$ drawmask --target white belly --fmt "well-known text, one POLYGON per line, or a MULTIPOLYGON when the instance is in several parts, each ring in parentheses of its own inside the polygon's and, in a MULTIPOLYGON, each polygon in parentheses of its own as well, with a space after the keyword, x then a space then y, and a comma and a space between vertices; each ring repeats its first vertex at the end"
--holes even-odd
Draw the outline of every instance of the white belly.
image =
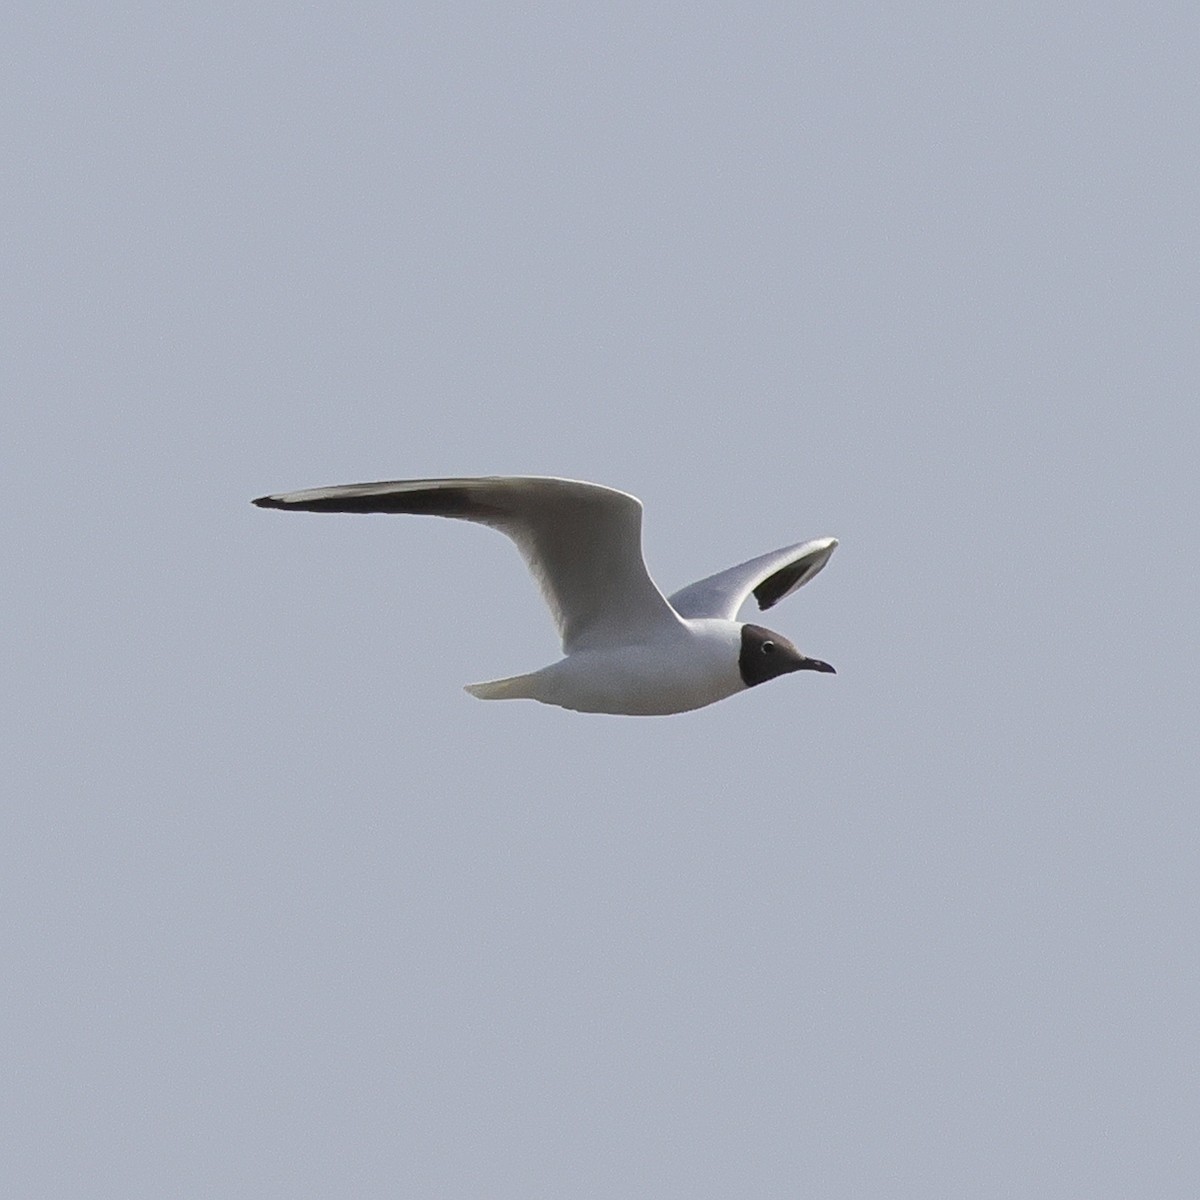
POLYGON ((686 635, 665 645, 637 646, 579 652, 526 677, 522 694, 541 702, 584 712, 638 715, 666 715, 704 707, 746 688, 738 668, 739 627, 732 622, 719 621, 690 622, 686 635))

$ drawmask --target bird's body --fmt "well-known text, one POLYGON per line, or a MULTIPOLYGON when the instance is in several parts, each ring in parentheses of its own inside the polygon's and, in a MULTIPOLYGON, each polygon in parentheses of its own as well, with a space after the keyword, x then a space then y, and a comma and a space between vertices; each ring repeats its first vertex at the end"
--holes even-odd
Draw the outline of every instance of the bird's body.
POLYGON ((258 506, 313 511, 405 513, 454 517, 492 526, 515 541, 540 587, 563 636, 564 657, 539 671, 466 687, 471 694, 484 699, 530 699, 578 711, 630 715, 665 715, 700 708, 785 673, 801 670, 833 672, 826 663, 801 655, 785 637, 734 618, 752 592, 764 610, 811 579, 824 565, 838 542, 830 537, 787 547, 697 582, 665 599, 645 569, 640 546, 641 503, 626 493, 579 481, 530 477, 495 477, 356 484, 262 497, 254 502, 258 506))
POLYGON ((577 711, 629 715, 667 715, 704 707, 745 688, 737 663, 742 628, 733 621, 705 619, 681 621, 677 635, 647 644, 578 651, 536 672, 492 683, 468 685, 467 691, 480 698, 527 698, 577 711))

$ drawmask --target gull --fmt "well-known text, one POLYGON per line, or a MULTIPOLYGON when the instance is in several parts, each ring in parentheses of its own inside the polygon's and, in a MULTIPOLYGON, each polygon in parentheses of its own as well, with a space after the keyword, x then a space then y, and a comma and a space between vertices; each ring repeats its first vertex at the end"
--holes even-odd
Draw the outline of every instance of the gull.
POLYGON ((466 686, 468 693, 482 699, 529 699, 581 712, 632 715, 667 715, 698 709, 791 672, 835 672, 831 665, 801 653, 790 640, 757 624, 738 622, 737 615, 752 593, 764 612, 808 582, 825 566, 839 542, 828 536, 784 547, 697 581, 666 598, 648 573, 641 549, 642 503, 633 495, 597 484, 559 478, 506 476, 414 480, 352 484, 264 496, 252 501, 259 507, 301 511, 432 515, 475 522, 503 532, 517 545, 555 620, 565 657, 535 672, 466 686))

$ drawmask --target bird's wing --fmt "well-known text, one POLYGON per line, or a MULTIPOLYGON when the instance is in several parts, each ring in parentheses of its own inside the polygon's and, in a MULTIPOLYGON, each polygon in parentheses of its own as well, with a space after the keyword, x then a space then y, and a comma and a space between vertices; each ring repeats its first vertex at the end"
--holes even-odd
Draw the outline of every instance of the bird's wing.
POLYGON ((822 569, 838 544, 837 539, 828 537, 793 545, 761 556, 696 582, 673 594, 669 599, 671 606, 684 618, 720 618, 732 620, 753 591, 761 611, 766 610, 807 582, 822 569))
POLYGON ((630 494, 589 483, 551 478, 523 477, 484 477, 351 484, 261 497, 253 502, 260 507, 323 512, 388 513, 433 515, 472 521, 496 528, 516 542, 556 621, 565 651, 641 643, 680 629, 681 622, 647 572, 641 550, 642 503, 630 494))

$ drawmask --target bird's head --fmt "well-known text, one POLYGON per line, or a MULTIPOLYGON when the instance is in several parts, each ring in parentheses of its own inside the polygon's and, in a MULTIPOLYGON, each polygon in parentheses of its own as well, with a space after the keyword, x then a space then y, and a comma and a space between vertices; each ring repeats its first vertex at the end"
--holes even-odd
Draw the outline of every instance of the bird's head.
POLYGON ((757 624, 743 624, 741 631, 741 643, 739 657, 739 670, 746 687, 752 687, 787 673, 804 670, 811 670, 826 673, 835 673, 834 668, 827 663, 801 654, 790 640, 757 624))

